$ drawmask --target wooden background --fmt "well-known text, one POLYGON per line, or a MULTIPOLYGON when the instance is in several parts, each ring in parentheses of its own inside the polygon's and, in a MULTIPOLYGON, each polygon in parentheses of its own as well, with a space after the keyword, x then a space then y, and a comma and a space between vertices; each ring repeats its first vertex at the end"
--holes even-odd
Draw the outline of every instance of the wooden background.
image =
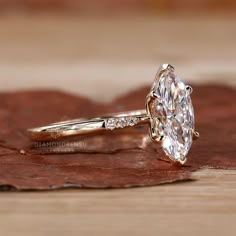
MULTIPOLYGON (((173 63, 184 80, 188 80, 192 83, 221 83, 235 86, 236 82, 236 26, 236 17, 227 15, 221 16, 186 16, 172 17, 168 16, 150 17, 141 16, 121 18, 88 18, 56 16, 14 16, 0 16, 0 89, 4 91, 20 89, 51 88, 61 89, 75 93, 79 93, 101 102, 110 101, 113 97, 152 81, 158 64, 165 62, 173 63)), ((223 170, 203 170, 193 174, 196 181, 146 188, 123 189, 117 190, 71 190, 47 192, 28 192, 14 193, 4 192, 0 193, 0 235, 20 235, 24 236, 41 235, 182 235, 236 235, 236 172, 223 170)), ((232 109, 236 108, 232 100, 232 109)))
POLYGON ((236 198, 236 187, 235 189, 236 176, 235 171, 209 170, 204 170, 194 174, 195 182, 179 183, 154 187, 114 190, 70 190, 47 192, 1 193, 0 202, 0 230, 1 234, 6 236, 11 235, 23 236, 42 235, 117 235, 182 235, 211 235, 220 236, 223 234, 235 236, 235 232, 236 206, 235 202, 236 198))
POLYGON ((0 0, 0 12, 6 12, 17 11, 30 13, 50 11, 48 12, 60 12, 73 13, 82 15, 93 14, 119 14, 135 12, 157 13, 164 12, 171 12, 175 14, 181 13, 185 13, 189 14, 197 11, 204 12, 233 12, 236 8, 236 4, 234 0, 192 0, 188 1, 184 0, 173 0, 169 1, 163 0, 120 0, 118 1, 102 0, 35 0, 0 0))

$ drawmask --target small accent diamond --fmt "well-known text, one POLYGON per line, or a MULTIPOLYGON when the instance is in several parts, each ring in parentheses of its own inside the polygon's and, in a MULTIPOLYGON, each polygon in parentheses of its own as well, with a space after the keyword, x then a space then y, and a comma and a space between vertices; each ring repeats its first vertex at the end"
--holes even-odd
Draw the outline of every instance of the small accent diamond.
POLYGON ((117 127, 124 128, 127 124, 127 122, 125 118, 119 118, 117 122, 117 127))
POLYGON ((113 119, 108 119, 106 122, 106 128, 112 130, 116 128, 116 119, 115 119, 111 118, 113 119))
POLYGON ((132 126, 134 126, 138 121, 139 120, 135 117, 131 117, 127 118, 127 125, 132 126))
POLYGON ((113 118, 109 119, 106 121, 106 128, 110 130, 112 130, 116 128, 123 128, 129 126, 133 126, 138 123, 138 118, 136 117, 123 117, 119 118, 115 118, 117 119, 113 118))

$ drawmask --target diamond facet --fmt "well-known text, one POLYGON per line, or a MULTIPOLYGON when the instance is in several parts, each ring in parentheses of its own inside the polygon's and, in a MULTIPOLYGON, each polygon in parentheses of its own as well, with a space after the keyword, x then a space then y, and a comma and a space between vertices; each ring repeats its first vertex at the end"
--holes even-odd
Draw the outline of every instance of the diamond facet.
POLYGON ((160 76, 157 81, 154 82, 153 90, 156 96, 156 109, 154 114, 151 114, 151 116, 159 119, 163 130, 158 129, 163 137, 162 146, 164 151, 171 159, 176 161, 183 162, 192 144, 193 135, 194 127, 194 113, 191 101, 190 94, 187 90, 185 84, 175 75, 174 71, 170 70, 165 70, 160 76))

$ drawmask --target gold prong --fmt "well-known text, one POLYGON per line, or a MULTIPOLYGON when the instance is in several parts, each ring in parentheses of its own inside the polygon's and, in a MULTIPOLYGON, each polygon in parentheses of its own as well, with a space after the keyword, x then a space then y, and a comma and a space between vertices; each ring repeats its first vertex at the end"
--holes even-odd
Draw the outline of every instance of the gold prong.
POLYGON ((153 100, 153 98, 157 98, 157 96, 154 91, 151 91, 149 94, 149 98, 150 96, 153 100))
POLYGON ((200 136, 199 132, 195 131, 193 133, 193 139, 195 140, 199 138, 200 136))
POLYGON ((190 94, 193 92, 193 88, 191 86, 187 85, 186 84, 186 89, 189 95, 190 94))
POLYGON ((160 142, 163 140, 164 136, 160 135, 157 130, 157 128, 158 124, 156 124, 160 121, 157 119, 152 119, 154 118, 150 119, 150 137, 153 141, 160 142))
POLYGON ((167 69, 173 72, 175 70, 173 66, 169 64, 167 64, 167 69))
POLYGON ((163 73, 167 71, 175 72, 173 71, 175 70, 173 66, 169 64, 162 64, 159 68, 155 77, 155 80, 158 81, 163 73))
POLYGON ((178 162, 182 165, 184 165, 185 164, 187 160, 186 156, 181 156, 179 160, 178 158, 178 162))
POLYGON ((160 72, 161 71, 169 70, 173 72, 175 70, 173 66, 169 64, 162 64, 159 69, 158 71, 160 72))
POLYGON ((181 166, 185 164, 187 160, 186 156, 181 156, 180 159, 175 160, 177 159, 171 159, 175 162, 172 163, 176 166, 181 166))
POLYGON ((158 142, 161 142, 164 138, 164 136, 163 135, 160 135, 154 139, 158 142))

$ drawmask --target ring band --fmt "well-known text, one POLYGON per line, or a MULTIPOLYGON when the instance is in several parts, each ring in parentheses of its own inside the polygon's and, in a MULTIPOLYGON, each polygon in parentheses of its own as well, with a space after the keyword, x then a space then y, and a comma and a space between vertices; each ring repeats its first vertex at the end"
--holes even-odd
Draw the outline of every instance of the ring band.
POLYGON ((48 126, 30 129, 28 131, 30 135, 32 140, 36 141, 49 140, 53 140, 56 138, 72 136, 85 134, 94 133, 106 130, 112 130, 120 128, 125 128, 133 126, 137 126, 149 123, 149 117, 146 112, 146 110, 137 110, 135 111, 131 111, 124 113, 125 112, 119 113, 114 113, 104 116, 100 117, 88 118, 83 118, 72 120, 62 122, 54 123, 48 126))
POLYGON ((142 110, 138 110, 112 114, 100 117, 91 118, 87 119, 83 118, 55 123, 42 127, 30 129, 28 131, 31 138, 34 141, 53 140, 57 138, 92 133, 96 133, 102 131, 109 131, 117 129, 149 124, 150 128, 150 132, 149 132, 151 140, 162 144, 162 148, 171 161, 183 164, 187 161, 186 157, 192 144, 192 140, 199 137, 199 133, 194 130, 194 114, 190 95, 193 91, 191 87, 186 85, 176 76, 174 67, 168 64, 163 64, 159 69, 156 76, 151 90, 146 99, 146 109, 142 110))

